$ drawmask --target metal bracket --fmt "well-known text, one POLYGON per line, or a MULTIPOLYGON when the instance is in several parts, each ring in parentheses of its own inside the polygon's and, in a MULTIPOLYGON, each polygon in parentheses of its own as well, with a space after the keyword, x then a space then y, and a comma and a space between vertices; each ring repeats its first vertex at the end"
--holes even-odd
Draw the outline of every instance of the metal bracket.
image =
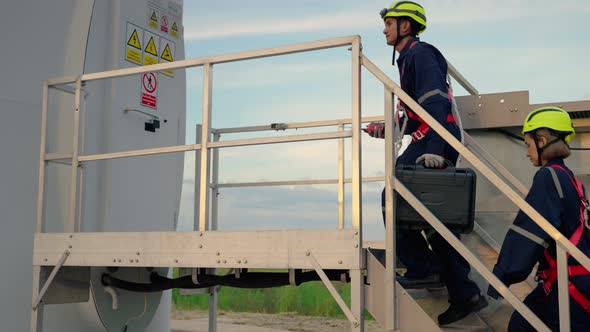
POLYGON ((329 279, 321 267, 319 263, 311 251, 307 251, 306 254, 308 257, 316 272, 320 277, 322 281, 347 318, 355 328, 359 326, 359 320, 355 317, 350 308, 346 304, 329 279))
POLYGON ((198 285, 199 283, 198 279, 199 269, 197 268, 193 268, 191 274, 191 279, 193 283, 193 284, 198 285))
POLYGON ((33 302, 33 310, 36 310, 43 298, 47 290, 60 269, 63 265, 69 256, 70 252, 67 248, 62 254, 56 265, 54 267, 48 278, 45 282, 41 290, 33 302))
POLYGON ((275 130, 277 131, 281 130, 283 131, 287 129, 288 129, 288 124, 284 123, 271 123, 270 127, 275 130))
MULTIPOLYGON (((132 112, 136 112, 147 116, 151 119, 149 121, 145 123, 144 129, 147 131, 154 132, 158 129, 160 128, 160 118, 157 116, 141 110, 135 109, 127 108, 122 111, 126 114, 132 112)), ((164 119, 164 123, 168 122, 166 121, 168 120, 164 119)))
POLYGON ((294 269, 290 269, 288 270, 289 276, 289 284, 292 286, 296 286, 295 270, 294 269))

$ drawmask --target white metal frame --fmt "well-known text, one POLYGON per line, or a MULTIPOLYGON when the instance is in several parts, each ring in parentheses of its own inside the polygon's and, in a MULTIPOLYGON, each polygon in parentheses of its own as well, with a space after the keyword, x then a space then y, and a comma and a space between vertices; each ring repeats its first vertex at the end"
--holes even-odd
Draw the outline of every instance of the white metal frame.
MULTIPOLYGON (((41 266, 55 266, 55 273, 62 266, 128 266, 208 268, 226 267, 238 269, 244 267, 252 268, 325 269, 349 269, 353 280, 350 313, 352 331, 363 331, 363 272, 365 268, 362 253, 361 186, 360 75, 360 36, 349 36, 319 41, 155 65, 149 67, 136 67, 48 80, 44 84, 40 157, 37 228, 35 233, 33 292, 33 302, 42 304, 43 292, 39 292, 41 273, 41 266), (215 221, 208 230, 210 194, 211 160, 217 160, 216 154, 211 158, 211 151, 226 147, 333 139, 340 140, 351 137, 352 173, 352 227, 345 229, 343 225, 343 211, 337 230, 303 231, 216 232, 216 213, 211 214, 215 221), (352 114, 350 119, 353 129, 315 134, 290 135, 281 137, 218 141, 219 135, 212 132, 210 122, 212 111, 213 67, 217 64, 345 46, 352 46, 352 114), (203 65, 203 105, 202 128, 200 144, 194 144, 89 155, 83 154, 84 130, 80 126, 84 116, 81 104, 82 87, 89 81, 137 75, 147 72, 180 69, 203 65), (200 164, 198 208, 194 232, 171 232, 143 233, 128 232, 106 233, 80 233, 82 219, 79 209, 83 164, 93 161, 187 151, 196 151, 200 164), (45 182, 45 168, 48 162, 58 162, 71 167, 70 198, 70 219, 63 233, 43 233, 45 182), (74 128, 71 153, 49 152, 46 147, 49 88, 76 95, 73 113, 74 128), (65 245, 68 250, 67 260, 60 261, 65 245), (237 245, 249 237, 253 239, 247 246, 237 245), (314 251, 313 261, 305 254, 314 251), (217 135, 211 141, 211 134, 217 135)), ((42 305, 33 307, 31 319, 31 331, 42 331, 42 305)), ((42 288, 47 288, 52 280, 47 280, 42 288)), ((340 175, 340 187, 345 182, 340 175)))
MULTIPOLYGON (((566 251, 590 270, 590 260, 471 152, 437 122, 418 104, 362 54, 359 35, 344 37, 279 47, 181 61, 144 67, 137 67, 49 80, 44 83, 43 94, 37 226, 36 230, 33 266, 33 302, 42 304, 41 266, 55 266, 54 272, 61 266, 133 266, 207 268, 294 268, 315 269, 321 276, 324 269, 349 269, 351 278, 351 307, 343 309, 350 321, 352 331, 363 331, 363 272, 366 268, 362 248, 361 185, 361 120, 360 97, 361 88, 360 73, 362 65, 384 84, 386 136, 385 156, 386 166, 385 180, 387 193, 398 191, 435 229, 539 331, 548 331, 547 327, 504 285, 421 203, 394 176, 394 160, 397 152, 393 143, 397 128, 393 128, 393 94, 403 101, 423 119, 468 161, 506 195, 556 241, 560 291, 559 295, 561 331, 569 331, 569 313, 567 288, 566 251), (341 147, 343 138, 351 138, 352 227, 344 228, 342 206, 337 229, 330 230, 298 231, 223 232, 215 231, 217 219, 214 211, 211 230, 208 230, 211 169, 211 150, 227 147, 331 139, 337 139, 341 147), (219 141, 219 135, 225 131, 213 131, 210 124, 212 110, 213 66, 217 64, 352 45, 352 113, 350 119, 302 124, 307 126, 338 125, 338 131, 277 137, 219 141), (84 155, 80 145, 84 140, 84 130, 80 130, 82 86, 88 81, 142 74, 146 72, 179 69, 203 65, 203 121, 200 144, 195 144, 90 155, 84 155), (158 232, 80 233, 81 216, 77 211, 83 163, 100 160, 186 151, 195 151, 200 165, 198 209, 194 232, 158 232), (70 218, 64 233, 43 233, 45 174, 45 168, 48 161, 64 163, 71 167, 70 218), (75 94, 73 121, 72 153, 51 153, 46 150, 48 95, 49 87, 75 94), (351 130, 344 130, 344 123, 351 123, 351 130), (248 237, 256 240, 240 246, 248 237), (68 254, 65 260, 63 254, 66 247, 68 254)), ((386 330, 396 330, 400 327, 395 293, 394 264, 388 264, 385 277, 385 306, 389 319, 386 323, 386 330)), ((392 196, 387 194, 386 207, 386 260, 395 263, 395 245, 392 196)), ((299 181, 298 184, 311 183, 338 183, 339 199, 345 182, 343 164, 339 163, 338 180, 299 181)), ((32 309, 31 331, 42 331, 42 305, 32 309)), ((478 92, 450 66, 461 84, 472 93, 478 92)), ((221 186, 214 175, 215 190, 221 186)), ((272 130, 262 125, 262 130, 272 130)), ((284 184, 275 182, 266 185, 284 184)), ((51 279, 43 287, 47 287, 51 279)))

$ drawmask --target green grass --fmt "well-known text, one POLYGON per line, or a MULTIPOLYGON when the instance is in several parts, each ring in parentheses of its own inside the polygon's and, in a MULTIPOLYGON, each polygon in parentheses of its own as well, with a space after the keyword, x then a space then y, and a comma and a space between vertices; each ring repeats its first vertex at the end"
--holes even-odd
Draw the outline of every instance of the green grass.
MULTIPOLYGON (((302 315, 332 317, 344 318, 344 316, 337 304, 323 284, 318 281, 305 283, 299 286, 287 286, 264 289, 243 289, 227 287, 221 287, 218 298, 218 309, 226 311, 268 313, 281 313, 288 312, 302 315)), ((182 310, 208 310, 208 295, 180 295, 176 288, 173 292, 173 302, 176 308, 182 310)), ((337 282, 334 286, 346 303, 350 304, 350 285, 337 282)))

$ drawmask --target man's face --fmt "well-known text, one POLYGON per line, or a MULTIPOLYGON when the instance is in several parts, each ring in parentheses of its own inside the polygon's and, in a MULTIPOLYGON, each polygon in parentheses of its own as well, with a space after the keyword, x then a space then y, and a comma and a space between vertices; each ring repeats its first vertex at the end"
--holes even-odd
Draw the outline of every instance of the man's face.
POLYGON ((395 18, 391 17, 387 17, 384 22, 385 27, 384 28, 383 32, 386 37, 386 41, 387 45, 393 46, 397 38, 397 21, 395 18))

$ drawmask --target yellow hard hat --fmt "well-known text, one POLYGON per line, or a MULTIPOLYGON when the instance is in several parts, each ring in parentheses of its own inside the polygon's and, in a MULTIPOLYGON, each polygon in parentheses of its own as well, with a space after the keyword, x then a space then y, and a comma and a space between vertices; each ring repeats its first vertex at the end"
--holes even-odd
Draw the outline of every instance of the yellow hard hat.
POLYGON ((544 107, 536 109, 530 112, 525 119, 522 130, 523 134, 534 131, 541 128, 546 128, 559 133, 565 134, 564 141, 568 142, 575 136, 575 132, 572 121, 567 111, 555 106, 551 106, 549 107, 544 107))
POLYGON ((385 8, 379 13, 384 21, 388 17, 408 17, 412 19, 421 25, 420 29, 417 32, 418 35, 425 30, 427 25, 426 21, 426 16, 424 8, 420 5, 414 2, 408 1, 399 1, 392 4, 389 8, 385 8))

